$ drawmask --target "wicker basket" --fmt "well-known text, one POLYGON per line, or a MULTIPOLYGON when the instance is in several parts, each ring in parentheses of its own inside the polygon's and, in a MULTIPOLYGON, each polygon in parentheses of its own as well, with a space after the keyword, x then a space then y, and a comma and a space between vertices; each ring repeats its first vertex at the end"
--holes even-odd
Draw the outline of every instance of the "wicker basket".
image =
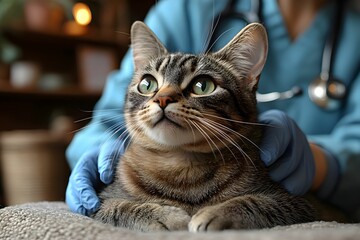
POLYGON ((18 204, 27 202, 44 201, 51 201, 64 200, 65 191, 69 175, 69 169, 65 157, 65 151, 66 145, 64 141, 55 137, 49 131, 35 130, 36 131, 19 131, 5 132, 0 135, 0 146, 1 174, 4 194, 5 204, 10 205, 18 204))

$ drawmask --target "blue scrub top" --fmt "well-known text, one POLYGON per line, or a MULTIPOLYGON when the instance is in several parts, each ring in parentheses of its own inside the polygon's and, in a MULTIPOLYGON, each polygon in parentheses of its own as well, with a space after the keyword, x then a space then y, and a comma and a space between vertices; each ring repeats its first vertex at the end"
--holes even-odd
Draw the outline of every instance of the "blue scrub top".
MULTIPOLYGON (((333 72, 334 77, 341 80, 347 85, 348 95, 343 102, 343 107, 335 111, 327 111, 320 108, 311 101, 307 93, 308 85, 320 75, 323 48, 328 35, 331 30, 335 7, 332 2, 320 10, 308 29, 295 39, 291 41, 276 0, 263 1, 263 23, 268 31, 269 47, 268 58, 259 82, 259 92, 264 93, 275 91, 285 91, 290 89, 294 86, 300 86, 304 91, 303 95, 291 99, 259 104, 260 112, 272 109, 278 109, 285 112, 294 119, 311 141, 320 145, 339 160, 342 174, 334 195, 328 197, 333 203, 352 213, 357 212, 360 221, 360 78, 360 13, 350 9, 346 12, 337 49, 333 72)), ((171 53, 176 51, 198 53, 204 52, 210 31, 217 21, 217 17, 225 7, 228 1, 204 0, 162 0, 150 11, 145 21, 171 53)), ((93 119, 88 127, 76 134, 67 151, 67 157, 72 168, 83 153, 99 145, 108 139, 117 136, 122 132, 112 135, 122 126, 123 118, 121 113, 124 103, 125 94, 133 72, 132 51, 128 51, 122 62, 120 70, 109 75, 103 95, 95 108, 93 119)), ((221 49, 245 24, 241 19, 229 19, 223 22, 218 27, 217 35, 221 35, 214 45, 214 50, 221 49)), ((248 11, 250 7, 250 0, 242 0, 237 2, 236 8, 240 11, 248 11)))

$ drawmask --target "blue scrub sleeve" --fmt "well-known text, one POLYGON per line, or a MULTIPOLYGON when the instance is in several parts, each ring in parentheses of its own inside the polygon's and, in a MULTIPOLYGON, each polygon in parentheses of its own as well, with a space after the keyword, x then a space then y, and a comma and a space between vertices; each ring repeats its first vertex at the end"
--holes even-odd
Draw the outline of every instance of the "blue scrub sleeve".
POLYGON ((66 156, 71 169, 73 169, 77 162, 83 154, 95 148, 99 148, 106 141, 119 137, 124 130, 123 125, 124 121, 123 114, 123 110, 126 90, 132 75, 132 63, 131 54, 128 52, 124 58, 122 65, 121 70, 109 74, 103 94, 101 98, 95 106, 90 123, 77 133, 75 135, 66 151, 66 156))

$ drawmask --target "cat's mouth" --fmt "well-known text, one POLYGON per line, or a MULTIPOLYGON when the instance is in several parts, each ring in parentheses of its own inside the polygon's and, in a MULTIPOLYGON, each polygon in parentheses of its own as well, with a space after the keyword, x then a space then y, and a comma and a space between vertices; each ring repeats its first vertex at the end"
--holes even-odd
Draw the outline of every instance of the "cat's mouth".
POLYGON ((179 128, 184 128, 181 125, 169 118, 165 115, 163 115, 153 126, 153 127, 162 126, 168 126, 170 125, 175 126, 179 128))

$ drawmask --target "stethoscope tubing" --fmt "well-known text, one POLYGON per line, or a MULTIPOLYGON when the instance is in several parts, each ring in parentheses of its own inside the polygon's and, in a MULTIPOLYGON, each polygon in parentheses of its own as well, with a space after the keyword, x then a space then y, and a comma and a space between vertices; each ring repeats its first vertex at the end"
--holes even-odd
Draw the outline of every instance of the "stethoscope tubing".
MULTIPOLYGON (((327 105, 336 106, 337 109, 340 104, 326 104, 327 101, 340 101, 346 96, 346 85, 341 81, 333 79, 332 72, 335 57, 343 18, 345 2, 344 0, 337 0, 336 5, 337 11, 334 20, 334 27, 326 41, 323 52, 320 75, 321 80, 319 86, 313 86, 319 82, 317 78, 309 85, 308 92, 311 100, 317 105, 325 109, 327 108, 327 105), (326 94, 321 96, 321 103, 318 101, 316 93, 312 91, 321 87, 326 94), (336 96, 331 96, 330 88, 335 86, 335 91, 333 91, 336 96), (339 91, 336 90, 338 86, 339 91)), ((208 47, 212 48, 216 39, 216 30, 224 19, 229 18, 237 18, 247 23, 256 22, 262 22, 263 19, 262 14, 262 0, 251 0, 251 9, 247 12, 241 12, 235 11, 236 0, 229 0, 223 11, 215 18, 220 20, 219 21, 215 28, 209 42, 208 47)), ((301 88, 296 86, 291 89, 283 92, 257 93, 257 102, 269 102, 293 98, 302 94, 303 92, 301 88)), ((336 107, 328 107, 332 109, 336 107)), ((208 51, 212 49, 207 49, 208 51)))

